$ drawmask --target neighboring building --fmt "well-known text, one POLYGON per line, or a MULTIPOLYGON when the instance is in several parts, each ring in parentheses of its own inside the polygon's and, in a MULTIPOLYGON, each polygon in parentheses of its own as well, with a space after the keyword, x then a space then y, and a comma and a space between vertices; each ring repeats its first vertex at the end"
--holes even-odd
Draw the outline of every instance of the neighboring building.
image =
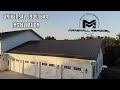
MULTIPOLYGON (((9 60, 9 70, 10 70, 24 74, 26 74, 34 76, 39 78, 52 79, 97 79, 99 76, 102 70, 103 62, 103 58, 104 50, 102 45, 102 40, 98 39, 92 39, 90 40, 49 40, 33 41, 29 41, 12 49, 8 50, 5 54, 7 60, 9 60)), ((23 38, 26 35, 22 35, 23 38)))
POLYGON ((4 32, 0 33, 0 55, 2 59, 0 61, 0 70, 4 70, 8 68, 6 67, 7 63, 5 59, 4 61, 5 58, 4 56, 4 52, 5 52, 9 50, 22 44, 28 41, 35 40, 43 40, 43 38, 36 33, 31 29, 27 29, 29 30, 22 30, 16 31, 4 32))

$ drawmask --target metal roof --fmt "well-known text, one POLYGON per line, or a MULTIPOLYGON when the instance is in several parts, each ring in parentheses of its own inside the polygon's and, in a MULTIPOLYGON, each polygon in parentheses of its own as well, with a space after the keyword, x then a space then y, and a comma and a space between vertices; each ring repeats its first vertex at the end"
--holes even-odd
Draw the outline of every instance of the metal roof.
POLYGON ((33 41, 29 41, 23 44, 8 51, 6 52, 11 53, 27 54, 38 55, 43 55, 50 56, 63 57, 74 58, 85 59, 92 60, 96 60, 96 58, 98 55, 100 51, 100 49, 102 46, 102 40, 98 39, 92 39, 88 40, 49 40, 33 41))
POLYGON ((3 39, 16 35, 24 32, 30 31, 40 38, 43 39, 43 38, 31 29, 26 29, 28 30, 20 30, 14 31, 4 32, 0 33, 0 40, 3 39))

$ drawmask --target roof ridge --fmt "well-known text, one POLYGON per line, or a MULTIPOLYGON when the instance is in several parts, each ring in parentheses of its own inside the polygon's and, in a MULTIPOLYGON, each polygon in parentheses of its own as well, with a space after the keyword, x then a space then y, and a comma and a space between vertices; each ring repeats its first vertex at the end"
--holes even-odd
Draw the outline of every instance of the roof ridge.
POLYGON ((1 33, 0 31, 0 34, 5 33, 17 32, 24 31, 29 31, 33 29, 26 29, 24 30, 17 30, 4 32, 1 33))

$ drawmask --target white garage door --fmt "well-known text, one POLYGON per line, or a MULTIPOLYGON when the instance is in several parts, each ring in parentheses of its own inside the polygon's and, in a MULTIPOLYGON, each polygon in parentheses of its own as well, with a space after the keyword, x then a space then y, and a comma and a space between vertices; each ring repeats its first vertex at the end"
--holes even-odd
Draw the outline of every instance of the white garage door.
POLYGON ((11 59, 11 65, 10 63, 11 67, 10 66, 12 72, 13 71, 14 71, 15 64, 15 60, 13 59, 11 59))
POLYGON ((23 73, 23 61, 21 64, 21 60, 19 60, 11 59, 10 62, 10 70, 13 71, 21 73, 23 73), (22 71, 21 72, 21 70, 22 70, 22 71))
POLYGON ((36 72, 36 66, 35 62, 30 62, 30 66, 29 67, 30 71, 30 75, 35 76, 36 72))
POLYGON ((20 64, 19 60, 15 60, 14 71, 16 72, 20 72, 20 64))
POLYGON ((41 63, 41 78, 50 79, 56 79, 56 68, 55 64, 53 64, 41 63))
POLYGON ((35 76, 35 64, 36 66, 35 62, 25 61, 24 64, 24 74, 26 74, 30 75, 35 76))
POLYGON ((24 74, 29 74, 29 61, 24 61, 24 74))
POLYGON ((63 65, 62 74, 62 78, 65 79, 83 79, 83 73, 82 69, 78 67, 64 66, 63 65))
POLYGON ((20 68, 19 72, 23 74, 24 72, 24 61, 22 60, 20 60, 20 66, 19 70, 20 68))

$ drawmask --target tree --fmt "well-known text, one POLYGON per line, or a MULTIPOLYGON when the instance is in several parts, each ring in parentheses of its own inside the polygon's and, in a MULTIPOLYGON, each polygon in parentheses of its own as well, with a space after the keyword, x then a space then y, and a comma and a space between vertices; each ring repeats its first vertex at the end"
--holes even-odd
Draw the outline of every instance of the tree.
POLYGON ((119 35, 115 35, 117 36, 116 39, 116 44, 119 45, 120 45, 120 34, 117 34, 119 35))
POLYGON ((46 38, 45 36, 45 40, 56 40, 55 37, 51 36, 47 36, 46 38))
POLYGON ((63 40, 67 40, 69 39, 65 39, 63 40))
POLYGON ((95 39, 95 37, 91 35, 92 36, 87 36, 86 39, 95 39))
POLYGON ((97 36, 96 35, 96 39, 103 39, 105 37, 97 36))
POLYGON ((105 36, 103 40, 103 42, 106 48, 107 47, 111 47, 112 45, 112 47, 116 46, 116 39, 112 37, 109 37, 105 36))
POLYGON ((85 40, 85 37, 81 37, 81 40, 85 40))
POLYGON ((120 40, 120 33, 116 35, 118 37, 116 38, 120 40))

